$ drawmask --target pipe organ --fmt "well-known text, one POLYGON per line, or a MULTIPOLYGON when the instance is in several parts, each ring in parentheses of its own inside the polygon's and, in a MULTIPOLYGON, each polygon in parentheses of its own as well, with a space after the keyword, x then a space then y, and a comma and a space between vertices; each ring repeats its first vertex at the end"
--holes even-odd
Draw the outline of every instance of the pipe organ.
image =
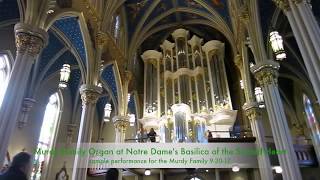
POLYGON ((144 101, 143 118, 139 120, 145 128, 155 128, 160 136, 160 142, 202 142, 207 141, 205 135, 207 130, 213 131, 213 136, 218 137, 230 137, 228 131, 233 126, 236 116, 236 111, 232 110, 232 106, 224 62, 224 43, 216 40, 211 40, 202 45, 204 40, 194 35, 189 40, 189 31, 182 29, 177 29, 171 34, 175 42, 166 40, 161 44, 162 53, 155 50, 147 50, 141 56, 144 62, 144 101))

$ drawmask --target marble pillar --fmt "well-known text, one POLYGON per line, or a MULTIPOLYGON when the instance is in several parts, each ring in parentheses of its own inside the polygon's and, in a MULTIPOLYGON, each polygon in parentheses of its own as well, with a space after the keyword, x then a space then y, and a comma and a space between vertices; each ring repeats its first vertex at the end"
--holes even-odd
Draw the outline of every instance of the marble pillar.
POLYGON ((17 52, 15 60, 7 88, 0 111, 0 166, 1 166, 7 152, 8 145, 10 138, 17 123, 18 117, 21 111, 21 107, 24 99, 24 94, 26 90, 29 76, 34 62, 37 57, 41 51, 46 45, 48 40, 48 35, 46 31, 37 27, 21 23, 17 23, 14 28, 16 41, 17 52))
MULTIPOLYGON (((236 64, 240 70, 243 79, 246 103, 244 104, 243 109, 248 119, 251 126, 251 131, 254 137, 256 137, 256 149, 266 149, 264 129, 262 126, 262 117, 260 111, 259 106, 255 99, 252 89, 252 83, 251 81, 248 57, 248 48, 244 43, 242 46, 242 58, 240 55, 236 56, 236 64)), ((270 162, 268 155, 264 154, 265 155, 258 156, 259 171, 261 175, 262 180, 273 180, 272 170, 270 162)))
MULTIPOLYGON (((77 149, 81 148, 83 143, 90 143, 91 141, 92 132, 93 126, 93 122, 96 109, 96 103, 102 92, 102 88, 97 86, 85 84, 81 86, 80 91, 82 102, 82 111, 78 137, 77 144, 77 149)), ((89 157, 79 156, 78 153, 75 157, 73 169, 73 173, 72 178, 74 180, 86 180, 87 176, 87 168, 78 168, 81 167, 86 167, 88 163, 89 157)))
POLYGON ((114 122, 116 136, 115 141, 117 143, 124 143, 125 141, 125 135, 127 128, 128 127, 130 123, 129 122, 129 116, 114 116, 113 119, 113 124, 114 122))
MULTIPOLYGON (((250 122, 252 131, 254 137, 256 137, 256 147, 259 149, 267 149, 265 138, 264 130, 262 122, 262 118, 258 103, 254 102, 250 103, 246 103, 243 107, 244 110, 250 122)), ((272 169, 270 161, 268 154, 262 154, 257 157, 258 159, 259 170, 261 178, 261 180, 272 180, 273 178, 272 169)))
POLYGON ((264 97, 267 110, 275 144, 277 150, 285 150, 286 153, 282 155, 278 155, 279 161, 283 171, 282 175, 284 180, 300 180, 302 179, 296 155, 293 146, 292 140, 287 121, 280 95, 277 82, 278 76, 278 72, 280 65, 276 62, 271 60, 267 60, 258 63, 254 66, 251 69, 259 83, 262 87, 264 93, 264 97))

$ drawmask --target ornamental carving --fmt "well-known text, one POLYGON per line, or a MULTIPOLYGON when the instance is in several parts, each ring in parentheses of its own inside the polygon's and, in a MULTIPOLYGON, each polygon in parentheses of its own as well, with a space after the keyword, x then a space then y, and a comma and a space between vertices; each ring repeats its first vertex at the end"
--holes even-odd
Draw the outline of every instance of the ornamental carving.
POLYGON ((285 11, 289 11, 290 10, 290 6, 288 0, 273 0, 276 5, 276 6, 285 11))
POLYGON ((257 120, 260 116, 261 118, 261 113, 258 107, 250 107, 252 108, 245 109, 245 113, 249 120, 252 121, 257 120))
POLYGON ((85 90, 81 92, 81 96, 82 102, 83 105, 94 104, 95 104, 100 96, 100 93, 92 90, 85 90))
POLYGON ((37 36, 21 32, 23 33, 17 33, 16 36, 16 43, 17 51, 21 53, 27 53, 33 56, 38 55, 44 46, 44 44, 43 39, 38 36, 37 36))
POLYGON ((96 48, 97 47, 102 48, 106 43, 107 45, 108 39, 108 38, 107 34, 102 32, 98 32, 95 37, 96 48))
POLYGON ((272 84, 277 84, 278 72, 278 70, 273 68, 264 68, 256 72, 255 73, 255 77, 261 86, 266 86, 272 84))
POLYGON ((125 132, 126 129, 129 125, 130 124, 128 118, 122 117, 124 118, 116 118, 114 121, 114 125, 116 129, 120 129, 125 132))

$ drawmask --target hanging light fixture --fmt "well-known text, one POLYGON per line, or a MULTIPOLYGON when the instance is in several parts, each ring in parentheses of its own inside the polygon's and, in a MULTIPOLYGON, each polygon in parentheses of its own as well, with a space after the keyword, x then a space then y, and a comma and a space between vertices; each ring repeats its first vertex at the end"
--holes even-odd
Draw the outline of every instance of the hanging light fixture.
POLYGON ((262 87, 256 87, 255 90, 256 101, 258 102, 260 108, 263 108, 264 106, 264 101, 263 92, 261 88, 262 87))
POLYGON ((67 87, 67 84, 69 80, 71 71, 70 66, 69 64, 64 64, 61 70, 60 71, 60 77, 59 88, 63 88, 62 89, 67 87))
POLYGON ((112 109, 112 107, 110 103, 108 103, 105 105, 104 112, 104 122, 109 122, 110 121, 110 117, 112 109))
POLYGON ((272 31, 270 34, 270 40, 269 38, 271 45, 272 49, 276 56, 277 61, 278 60, 281 60, 286 58, 286 54, 284 50, 283 41, 282 36, 276 31, 272 31))

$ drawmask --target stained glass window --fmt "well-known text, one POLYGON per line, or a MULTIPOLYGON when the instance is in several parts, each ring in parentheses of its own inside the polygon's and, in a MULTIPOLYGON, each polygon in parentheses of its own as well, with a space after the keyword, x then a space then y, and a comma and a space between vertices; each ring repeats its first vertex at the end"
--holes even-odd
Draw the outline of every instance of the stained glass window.
MULTIPOLYGON (((48 150, 52 148, 52 146, 56 130, 57 124, 59 117, 60 108, 59 97, 57 93, 54 93, 54 94, 50 96, 49 101, 46 107, 45 111, 42 125, 39 139, 37 147, 37 151, 42 150, 48 150)), ((46 156, 41 153, 35 153, 34 164, 34 165, 31 176, 31 180, 40 180, 42 173, 44 169, 42 168, 48 163, 49 157, 50 156, 46 156)))
POLYGON ((316 117, 313 109, 312 104, 309 98, 304 94, 303 97, 304 106, 305 110, 305 114, 307 119, 307 123, 312 132, 312 138, 316 146, 320 144, 320 128, 319 123, 316 117))

